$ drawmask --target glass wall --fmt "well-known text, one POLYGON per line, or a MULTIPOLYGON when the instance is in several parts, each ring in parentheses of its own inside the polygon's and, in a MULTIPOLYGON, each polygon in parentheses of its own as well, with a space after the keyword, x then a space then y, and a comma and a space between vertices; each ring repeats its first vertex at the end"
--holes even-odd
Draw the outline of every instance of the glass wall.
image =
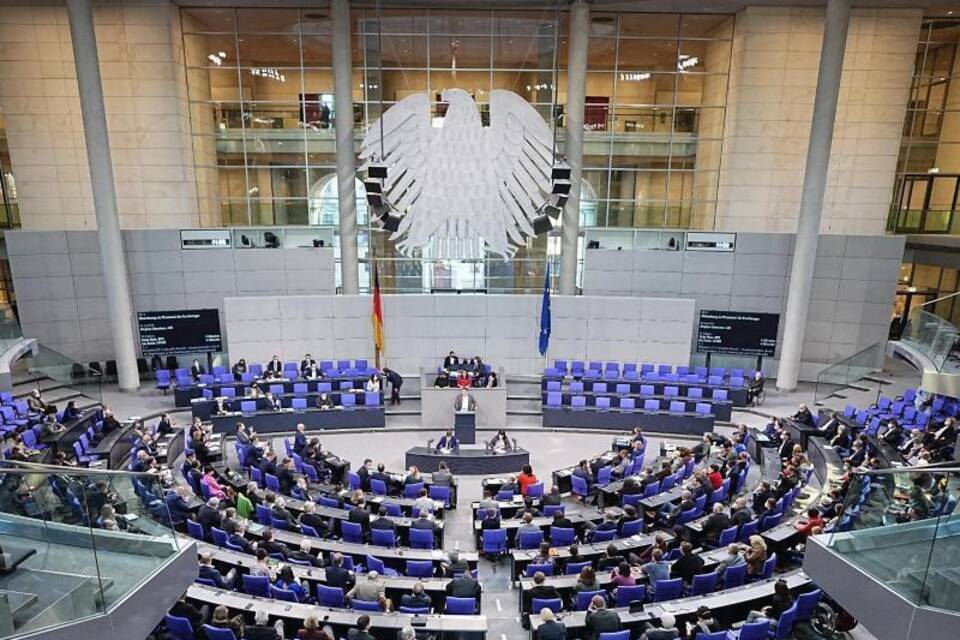
MULTIPOLYGON (((329 9, 187 8, 181 10, 201 218, 206 226, 326 225, 335 236, 337 223, 333 122, 335 113, 329 9)), ((733 24, 733 15, 593 13, 590 23, 581 222, 587 228, 713 228, 733 24)), ((425 9, 384 10, 354 9, 352 16, 354 125, 357 143, 383 110, 412 94, 428 94, 434 117, 443 116, 442 90, 457 87, 472 93, 486 124, 490 91, 510 89, 531 103, 554 131, 559 155, 564 154, 569 14, 551 9, 528 11, 445 11, 425 9)), ((429 246, 410 256, 399 256, 389 235, 369 225, 363 198, 359 198, 361 287, 369 285, 369 258, 385 259, 381 272, 383 286, 498 290, 516 291, 541 289, 546 260, 558 260, 559 244, 554 236, 531 239, 509 263, 492 256, 473 261, 434 260, 429 246)))
POLYGON ((887 229, 897 233, 960 233, 960 216, 958 212, 958 187, 960 183, 960 83, 956 82, 960 69, 956 62, 960 32, 960 19, 948 16, 926 18, 922 21, 898 162, 897 177, 887 229))
POLYGON ((17 202, 17 194, 7 140, 4 117, 0 112, 0 228, 20 227, 20 220, 17 202))

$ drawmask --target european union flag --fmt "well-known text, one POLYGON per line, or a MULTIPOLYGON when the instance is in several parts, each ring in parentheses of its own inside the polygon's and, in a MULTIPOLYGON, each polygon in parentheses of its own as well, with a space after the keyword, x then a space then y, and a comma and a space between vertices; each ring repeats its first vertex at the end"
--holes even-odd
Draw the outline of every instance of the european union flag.
POLYGON ((550 284, 550 265, 547 263, 541 310, 539 341, 539 351, 542 356, 546 355, 548 349, 551 330, 550 284))

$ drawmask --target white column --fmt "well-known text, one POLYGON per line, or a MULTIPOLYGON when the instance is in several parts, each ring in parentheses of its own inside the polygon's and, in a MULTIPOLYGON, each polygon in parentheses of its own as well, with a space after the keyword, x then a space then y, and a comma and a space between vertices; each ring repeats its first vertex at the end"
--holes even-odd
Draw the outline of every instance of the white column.
POLYGON ((777 381, 777 388, 783 391, 793 391, 796 387, 800 371, 802 350, 814 273, 824 197, 850 14, 850 0, 828 0, 811 129, 789 287, 784 329, 777 381))
POLYGON ((117 365, 119 388, 124 391, 134 391, 140 386, 132 324, 132 309, 124 251, 120 229, 110 149, 92 11, 90 0, 67 0, 68 11, 92 192, 94 202, 107 309, 117 365))
POLYGON ((335 153, 337 178, 342 288, 343 295, 356 295, 359 289, 359 276, 355 180, 356 166, 354 146, 354 123, 350 5, 349 0, 332 0, 331 8, 332 30, 332 54, 333 59, 336 149, 335 153))
POLYGON ((590 10, 586 0, 575 0, 570 4, 569 51, 567 70, 566 126, 565 145, 566 158, 571 170, 571 185, 570 196, 563 213, 561 232, 561 268, 559 280, 560 294, 571 295, 576 293, 577 250, 579 231, 580 202, 583 167, 583 148, 584 112, 588 37, 590 10))

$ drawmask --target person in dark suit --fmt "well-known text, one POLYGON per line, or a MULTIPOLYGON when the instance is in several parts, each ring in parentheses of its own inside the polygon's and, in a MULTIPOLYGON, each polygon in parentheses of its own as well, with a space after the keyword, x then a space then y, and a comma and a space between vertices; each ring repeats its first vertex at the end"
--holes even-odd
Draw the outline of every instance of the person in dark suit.
POLYGON ((671 568, 671 575, 675 578, 682 578, 685 584, 690 584, 695 576, 703 571, 704 561, 699 555, 693 553, 692 545, 688 542, 683 542, 680 547, 681 551, 681 557, 674 562, 671 568))
POLYGON ((435 522, 430 517, 428 513, 421 511, 419 517, 411 522, 411 529, 429 530, 433 532, 435 541, 438 537, 438 530, 435 522))
POLYGON ((374 469, 373 461, 368 458, 363 461, 363 463, 357 471, 357 475, 359 476, 361 489, 365 491, 370 491, 370 486, 369 481, 374 469))
POLYGON ((173 606, 170 610, 170 615, 183 618, 187 618, 190 622, 193 629, 199 629, 210 618, 210 609, 209 605, 205 605, 199 610, 193 605, 186 601, 185 593, 173 606))
POLYGON ((478 602, 481 595, 481 588, 479 583, 469 572, 465 572, 458 578, 454 578, 446 585, 446 592, 449 597, 468 598, 475 598, 478 602))
POLYGON ((297 454, 302 456, 304 451, 308 444, 308 439, 305 432, 305 425, 299 422, 296 426, 296 430, 293 449, 297 454))
POLYGON ((325 569, 326 585, 332 587, 340 587, 345 593, 351 590, 354 583, 354 577, 352 573, 343 568, 343 556, 339 553, 334 553, 331 560, 331 564, 325 569))
POLYGON ((270 362, 268 363, 266 368, 266 372, 273 375, 278 376, 282 373, 283 365, 278 356, 274 355, 270 362))
POLYGON ((731 522, 730 518, 723 510, 723 505, 718 502, 713 505, 712 512, 703 523, 702 531, 705 539, 715 542, 719 539, 721 532, 731 526, 731 522))
POLYGON ((159 421, 156 426, 156 435, 161 436, 170 435, 174 433, 174 430, 171 419, 167 413, 163 413, 161 416, 159 421))
POLYGON ((807 426, 814 427, 814 418, 806 404, 800 404, 796 413, 791 416, 791 419, 807 426))
POLYGON ((564 511, 555 511, 553 515, 553 520, 551 524, 551 529, 557 528, 570 529, 575 529, 574 523, 566 516, 564 511))
POLYGON ((391 386, 391 394, 390 405, 401 405, 400 392, 403 382, 402 376, 397 372, 389 368, 383 367, 383 374, 389 382, 391 386))
POLYGON ((388 489, 392 481, 390 475, 385 472, 385 465, 382 463, 378 464, 375 472, 370 475, 371 479, 375 479, 384 482, 388 489))
POLYGON ((546 584, 546 576, 542 571, 536 571, 533 577, 534 586, 527 591, 524 595, 529 598, 530 604, 535 599, 543 599, 548 600, 561 598, 561 594, 554 586, 546 584))
POLYGON ((401 597, 400 606, 414 608, 429 608, 433 605, 430 596, 425 593, 425 588, 422 582, 418 581, 414 583, 412 593, 405 594, 401 597))
POLYGON ((598 595, 592 599, 587 611, 585 621, 587 632, 587 636, 589 640, 597 640, 602 633, 622 631, 622 624, 618 614, 612 610, 606 609, 605 601, 603 597, 598 595))
POLYGON ((945 419, 943 426, 936 430, 931 432, 927 432, 925 438, 929 447, 940 448, 954 445, 957 438, 957 431, 954 418, 949 417, 945 419))
POLYGON ((551 609, 544 607, 539 613, 541 624, 537 627, 536 636, 538 640, 567 640, 566 628, 563 623, 556 621, 554 612, 551 609))
POLYGON ((209 552, 203 552, 200 557, 200 564, 198 572, 198 577, 210 580, 220 589, 232 589, 236 578, 236 568, 232 569, 224 576, 212 565, 212 554, 209 552))
POLYGON ((350 629, 347 636, 347 640, 375 640, 374 636, 369 632, 371 625, 371 620, 369 615, 363 615, 358 618, 356 628, 350 629))
POLYGON ((308 526, 312 528, 322 537, 329 535, 331 528, 327 521, 323 517, 316 513, 316 503, 312 501, 305 501, 303 505, 303 511, 298 519, 301 526, 308 526))
POLYGON ((778 449, 778 457, 782 460, 789 460, 792 454, 795 443, 792 439, 788 432, 785 431, 782 436, 780 445, 778 449))
POLYGON ((542 506, 546 506, 550 505, 555 506, 562 504, 562 497, 559 492, 559 488, 554 484, 548 493, 544 494, 541 502, 542 506))
POLYGON ((241 358, 238 362, 235 363, 231 369, 233 375, 235 380, 239 381, 244 373, 247 373, 247 365, 245 359, 241 358))
POLYGON ((211 452, 204 441, 201 432, 197 431, 193 433, 193 437, 189 445, 196 455, 199 464, 206 464, 210 462, 212 458, 211 452))
POLYGON ((228 536, 228 542, 232 545, 239 547, 246 553, 253 555, 255 552, 255 545, 245 538, 246 527, 243 523, 238 523, 233 533, 228 536))
POLYGON ((454 351, 450 351, 448 355, 444 358, 443 363, 443 369, 447 371, 451 371, 455 369, 459 366, 459 359, 456 355, 454 351))
POLYGON ((443 436, 439 440, 435 448, 436 452, 442 449, 446 449, 454 451, 459 450, 459 440, 453 433, 451 430, 447 430, 443 436))
POLYGON ((164 499, 172 521, 174 525, 182 525, 186 519, 190 518, 193 513, 188 501, 189 497, 189 491, 185 486, 179 485, 173 491, 168 492, 164 499))
POLYGON ((266 474, 277 475, 276 454, 272 452, 268 452, 263 458, 260 463, 259 468, 264 477, 266 474))
POLYGON ((370 513, 365 507, 365 500, 361 492, 353 497, 353 506, 349 509, 348 516, 349 522, 357 523, 361 525, 365 533, 369 531, 371 523, 370 513))
POLYGON ((273 505, 270 510, 271 517, 277 520, 284 521, 288 529, 296 530, 297 524, 293 516, 286 506, 286 500, 281 496, 277 496, 274 501, 273 505))
POLYGON ((289 551, 285 544, 274 540, 272 529, 266 527, 261 535, 262 539, 260 544, 258 546, 259 549, 263 549, 269 554, 280 554, 285 560, 289 553, 289 551))
POLYGON ((258 609, 255 614, 255 625, 246 625, 244 628, 244 640, 282 640, 282 639, 275 626, 269 624, 269 615, 265 609, 258 609))
POLYGON ((316 366, 316 362, 308 352, 301 361, 300 364, 300 372, 302 377, 306 377, 306 374, 309 369, 316 366))
POLYGON ((197 359, 194 359, 190 369, 190 374, 195 382, 199 380, 199 377, 205 373, 205 371, 203 367, 197 359))
POLYGON ((322 560, 310 552, 311 548, 311 540, 305 537, 301 542, 298 550, 289 553, 288 560, 302 562, 307 562, 312 566, 318 568, 322 566, 322 560))
POLYGON ((387 516, 387 511, 385 506, 381 505, 378 510, 378 518, 370 520, 369 527, 372 530, 388 530, 396 534, 396 524, 392 519, 387 516))
POLYGON ((752 501, 752 509, 755 513, 759 513, 764 507, 768 499, 772 498, 774 494, 771 486, 768 481, 764 480, 756 490, 754 491, 752 501))
POLYGON ((211 497, 205 504, 201 505, 197 513, 197 520, 203 527, 206 534, 209 535, 212 527, 220 528, 222 521, 222 513, 219 509, 220 501, 218 497, 211 497))
POLYGON ((292 489, 296 484, 296 476, 293 462, 290 458, 285 458, 278 469, 277 474, 281 493, 289 495, 292 489))

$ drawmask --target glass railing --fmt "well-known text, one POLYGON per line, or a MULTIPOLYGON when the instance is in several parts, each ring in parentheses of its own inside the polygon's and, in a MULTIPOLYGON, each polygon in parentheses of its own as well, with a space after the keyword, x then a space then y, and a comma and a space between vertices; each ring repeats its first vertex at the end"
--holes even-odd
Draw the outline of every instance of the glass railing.
POLYGON ((837 554, 914 604, 960 612, 960 511, 956 508, 960 489, 960 467, 931 466, 922 468, 887 469, 862 473, 853 477, 843 510, 829 539, 828 546, 837 554))
MULTIPOLYGON (((885 356, 886 342, 880 342, 865 348, 823 369, 817 376, 815 392, 815 404, 819 404, 836 392, 863 380, 867 375, 877 377, 882 375, 881 365, 885 356)), ((878 398, 882 384, 878 382, 863 382, 857 386, 872 386, 876 384, 878 398)))
POLYGON ((26 364, 32 388, 39 390, 45 402, 53 402, 60 411, 71 400, 75 401, 79 409, 102 402, 102 385, 110 372, 92 369, 88 365, 76 362, 68 357, 41 344, 37 353, 28 358, 26 364))
POLYGON ((148 579, 162 565, 175 556, 180 548, 172 529, 160 523, 171 521, 163 499, 162 484, 168 479, 148 474, 7 463, 0 467, 0 576, 0 638, 23 635, 105 613, 148 579))
POLYGON ((944 367, 960 333, 954 325, 948 321, 918 307, 911 311, 901 336, 901 340, 928 357, 937 371, 943 371, 944 367))
POLYGON ((23 338, 22 331, 16 316, 11 305, 6 302, 0 305, 0 352, 4 351, 7 347, 23 338))

